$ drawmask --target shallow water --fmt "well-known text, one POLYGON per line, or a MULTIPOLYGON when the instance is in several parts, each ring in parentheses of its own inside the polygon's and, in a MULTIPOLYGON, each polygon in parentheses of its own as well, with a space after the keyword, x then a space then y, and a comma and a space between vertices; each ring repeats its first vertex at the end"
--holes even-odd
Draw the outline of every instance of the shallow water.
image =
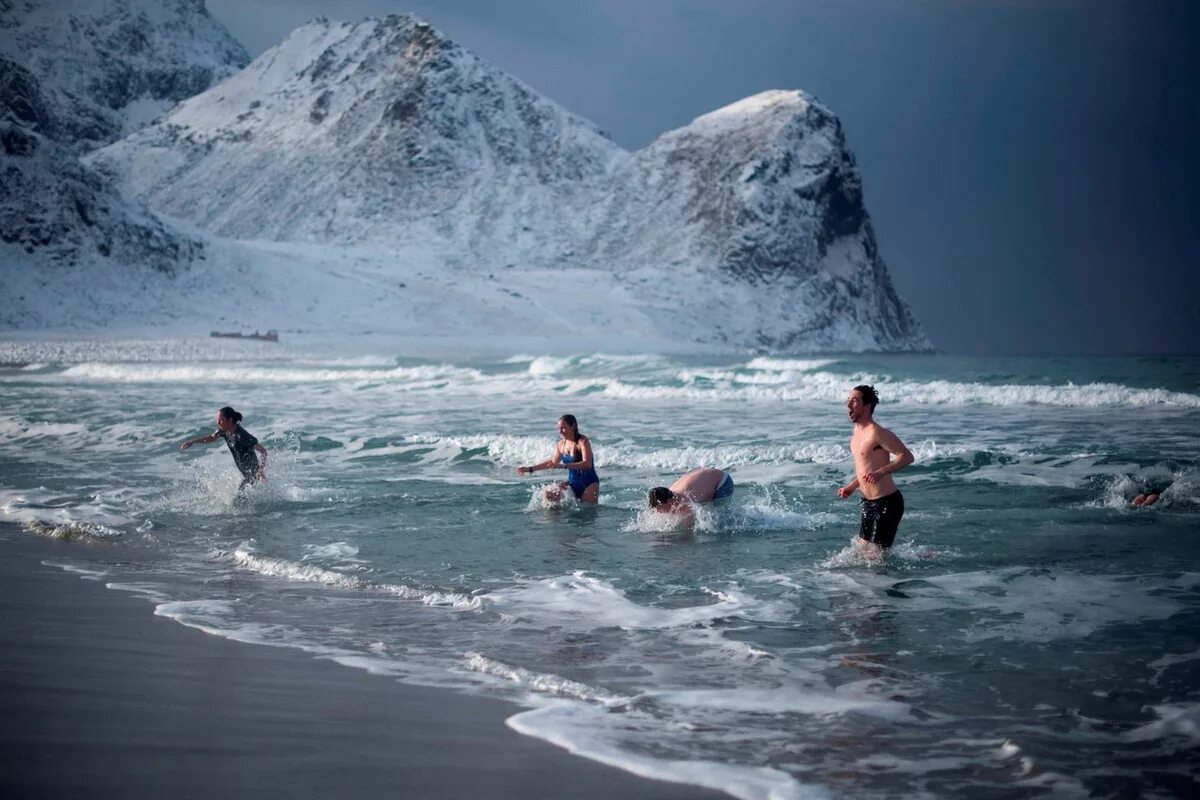
POLYGON ((0 388, 0 516, 42 533, 106 541, 87 564, 67 564, 155 602, 157 613, 220 636, 293 647, 404 680, 500 694, 519 704, 511 727, 642 774, 720 787, 740 797, 1088 794, 1186 795, 1195 784, 1200 733, 1200 433, 1200 358, 970 359, 936 356, 859 356, 812 358, 607 356, 414 359, 346 344, 307 347, 185 341, 1 342, 0 388), (858 505, 833 493, 851 472, 843 397, 862 381, 875 383, 883 399, 877 415, 912 447, 918 462, 897 476, 908 507, 894 550, 881 563, 867 563, 852 548, 858 505), (514 467, 549 457, 561 413, 574 413, 594 444, 603 488, 600 507, 546 506, 539 497, 548 477, 517 478, 514 467), (672 530, 643 510, 645 489, 701 464, 729 468, 738 485, 730 502, 701 512, 695 532, 672 530), (222 443, 179 452, 179 441, 211 432, 217 407, 233 404, 271 453, 269 484, 238 499, 238 475, 222 443), (1158 507, 1134 510, 1126 501, 1147 484, 1167 488, 1158 507))

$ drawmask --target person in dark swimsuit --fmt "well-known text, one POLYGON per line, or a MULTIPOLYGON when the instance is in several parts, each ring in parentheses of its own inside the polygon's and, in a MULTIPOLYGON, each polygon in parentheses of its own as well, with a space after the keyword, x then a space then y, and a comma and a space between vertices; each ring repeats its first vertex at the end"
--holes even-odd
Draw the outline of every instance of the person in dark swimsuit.
POLYGON ((243 478, 239 488, 239 492, 255 481, 266 482, 267 451, 258 440, 240 425, 243 415, 227 405, 217 412, 217 430, 207 436, 190 440, 181 444, 181 450, 185 451, 194 444, 207 444, 224 439, 243 478))
POLYGON ((561 437, 551 458, 530 466, 517 467, 517 473, 523 475, 546 469, 564 469, 568 471, 567 479, 546 490, 546 499, 552 503, 561 499, 563 490, 569 488, 577 500, 588 503, 597 503, 599 494, 599 479, 594 467, 594 459, 590 440, 579 432, 577 420, 572 414, 566 414, 558 419, 558 432, 561 437))

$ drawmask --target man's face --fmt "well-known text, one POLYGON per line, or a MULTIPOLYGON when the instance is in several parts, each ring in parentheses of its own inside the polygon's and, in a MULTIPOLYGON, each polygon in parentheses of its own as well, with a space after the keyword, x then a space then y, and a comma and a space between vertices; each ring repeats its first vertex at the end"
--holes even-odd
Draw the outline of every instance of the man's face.
POLYGON ((857 422, 869 418, 870 410, 862 401, 862 396, 860 390, 852 390, 847 398, 846 405, 848 416, 851 422, 857 422))
POLYGON ((217 420, 218 428, 228 433, 233 431, 235 429, 236 425, 232 419, 224 416, 218 410, 217 415, 217 420))

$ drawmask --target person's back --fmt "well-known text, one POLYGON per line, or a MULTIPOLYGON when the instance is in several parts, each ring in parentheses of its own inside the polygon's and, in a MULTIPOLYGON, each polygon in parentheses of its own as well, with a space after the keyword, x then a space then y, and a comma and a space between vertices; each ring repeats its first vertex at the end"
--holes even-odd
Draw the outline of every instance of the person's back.
POLYGON ((669 488, 671 494, 680 495, 686 497, 694 502, 709 502, 714 500, 723 484, 727 483, 732 491, 732 478, 723 470, 715 468, 700 468, 687 473, 676 480, 669 488))
POLYGON ((700 468, 687 473, 679 478, 669 487, 658 486, 649 491, 648 498, 650 508, 657 512, 675 515, 679 520, 680 525, 689 528, 696 522, 691 504, 711 502, 729 497, 733 493, 734 484, 731 476, 723 470, 714 468, 700 468))

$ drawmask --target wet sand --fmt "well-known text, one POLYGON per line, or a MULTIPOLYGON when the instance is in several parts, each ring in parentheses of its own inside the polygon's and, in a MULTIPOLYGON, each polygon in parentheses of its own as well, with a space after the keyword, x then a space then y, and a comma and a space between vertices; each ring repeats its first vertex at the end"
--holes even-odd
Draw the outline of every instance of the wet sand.
POLYGON ((404 684, 316 659, 299 651, 240 643, 211 636, 153 615, 153 604, 42 563, 93 558, 99 545, 49 540, 5 525, 0 526, 0 797, 195 797, 612 798, 720 798, 726 795, 697 787, 647 780, 570 754, 545 742, 516 734, 503 724, 518 709, 508 703, 404 684))

